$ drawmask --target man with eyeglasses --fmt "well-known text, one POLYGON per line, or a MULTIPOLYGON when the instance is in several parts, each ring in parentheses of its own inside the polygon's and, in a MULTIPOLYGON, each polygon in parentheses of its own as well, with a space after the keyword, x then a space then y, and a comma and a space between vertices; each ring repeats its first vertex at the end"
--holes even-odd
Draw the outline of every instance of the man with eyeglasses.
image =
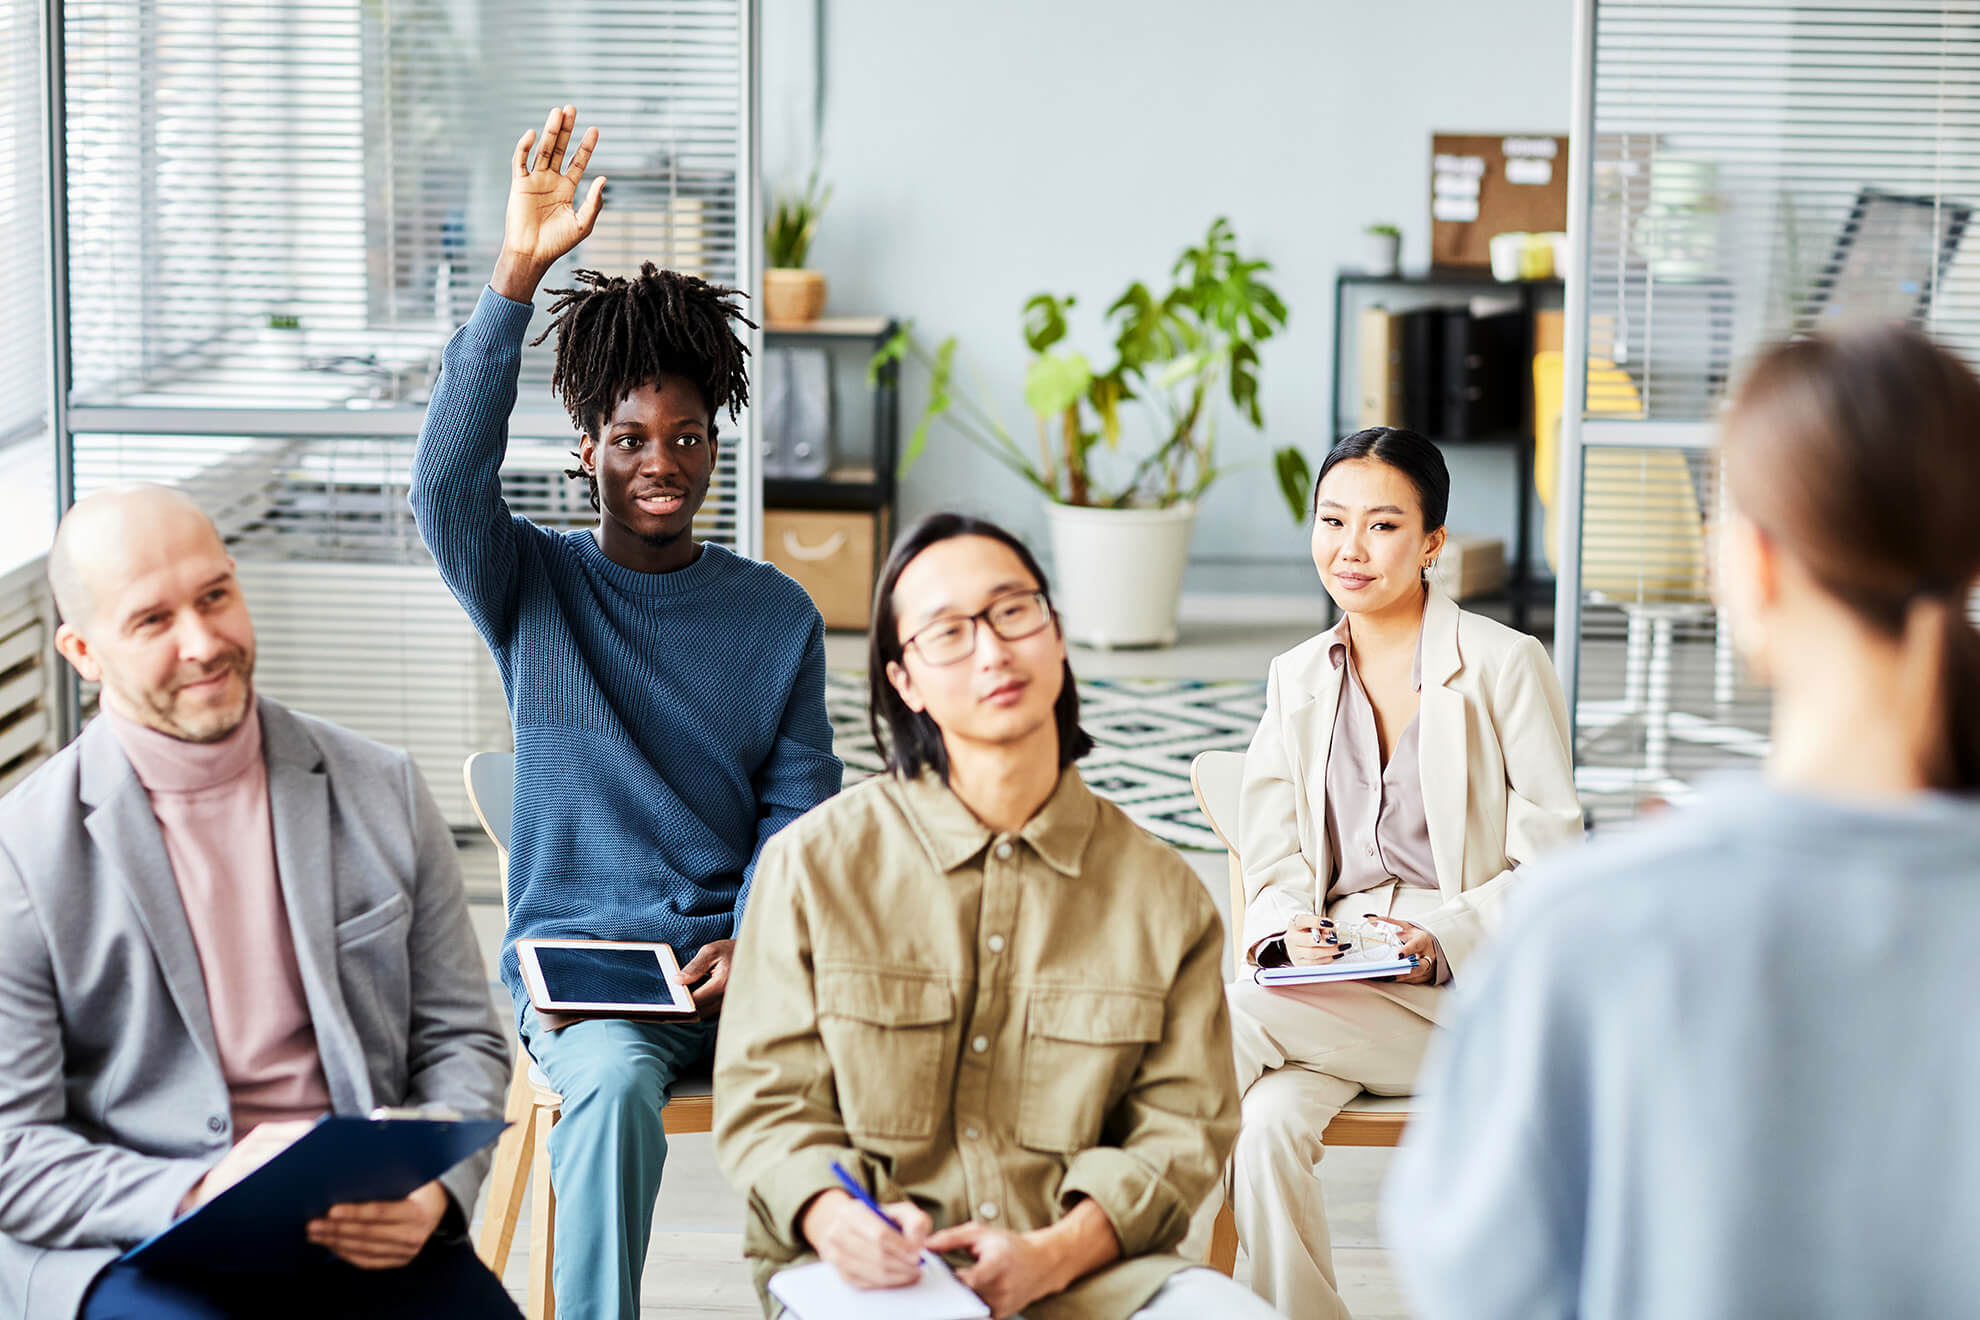
POLYGON ((859 1288, 899 1287, 920 1278, 922 1250, 947 1256, 997 1317, 1271 1317, 1271 1309, 1249 1291, 1172 1253, 1222 1170, 1239 1116, 1221 979, 1222 924, 1201 881, 1175 853, 1089 791, 1072 763, 1093 746, 1078 724, 1078 696, 1042 574, 1021 543, 991 523, 940 513, 909 529, 891 556, 877 592, 870 658, 873 719, 891 771, 811 811, 766 847, 738 951, 717 1058, 715 1142, 726 1173, 748 1198, 745 1247, 764 1289, 779 1270, 817 1256, 859 1288), (840 1186, 840 1168, 882 1203, 889 1222, 840 1186))

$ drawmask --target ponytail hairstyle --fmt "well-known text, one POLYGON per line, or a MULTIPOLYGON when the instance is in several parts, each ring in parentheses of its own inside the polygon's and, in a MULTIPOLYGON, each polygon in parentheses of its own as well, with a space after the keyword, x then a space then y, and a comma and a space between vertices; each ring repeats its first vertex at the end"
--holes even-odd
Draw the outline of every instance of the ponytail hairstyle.
POLYGON ((1957 357, 1916 330, 1894 324, 1859 328, 1776 346, 1755 362, 1737 394, 1721 440, 1730 496, 1743 515, 1802 561, 1818 583, 1879 635, 1902 644, 1917 675, 1906 694, 1924 710, 1929 739, 1923 749, 1925 778, 1934 788, 1965 793, 1980 791, 1980 633, 1967 618, 1967 602, 1980 576, 1980 379, 1957 357))

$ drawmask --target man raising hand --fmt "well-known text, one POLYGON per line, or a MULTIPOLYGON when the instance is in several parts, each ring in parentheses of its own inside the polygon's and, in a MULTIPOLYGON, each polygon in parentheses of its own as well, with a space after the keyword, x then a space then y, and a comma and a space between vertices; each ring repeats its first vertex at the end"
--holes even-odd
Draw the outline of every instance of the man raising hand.
POLYGON ((732 325, 744 319, 733 290, 647 264, 632 280, 582 270, 549 308, 557 349, 552 381, 579 437, 571 476, 584 482, 599 521, 583 531, 554 532, 508 511, 499 478, 532 299, 547 270, 592 231, 605 201, 601 177, 577 200, 599 134, 588 129, 571 149, 576 110, 564 105, 517 142, 501 257, 472 317, 449 344, 414 459, 410 498, 425 544, 499 664, 515 728, 517 762, 507 930, 501 965, 526 1045, 565 1100, 549 1153, 559 1200, 554 1288, 562 1315, 632 1318, 667 1145, 660 1114, 674 1081, 713 1050, 713 1026, 593 1020, 567 1025, 539 1020, 519 976, 513 941, 524 936, 664 940, 677 950, 705 1013, 718 1010, 757 858, 766 840, 841 784, 824 705, 823 621, 803 590, 774 569, 692 536, 718 457, 719 418, 747 402, 746 351, 732 325))

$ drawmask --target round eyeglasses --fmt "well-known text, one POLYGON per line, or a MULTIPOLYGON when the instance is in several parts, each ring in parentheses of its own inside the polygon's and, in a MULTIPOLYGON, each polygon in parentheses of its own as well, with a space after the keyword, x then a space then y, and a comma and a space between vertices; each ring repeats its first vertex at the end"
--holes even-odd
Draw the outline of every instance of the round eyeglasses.
POLYGON ((960 662, 974 653, 977 641, 977 626, 980 620, 1001 640, 1013 642, 1035 635, 1051 623, 1052 613, 1043 591, 1029 591, 999 596, 973 615, 944 617, 931 622, 904 641, 903 648, 913 647, 931 666, 944 666, 960 662))

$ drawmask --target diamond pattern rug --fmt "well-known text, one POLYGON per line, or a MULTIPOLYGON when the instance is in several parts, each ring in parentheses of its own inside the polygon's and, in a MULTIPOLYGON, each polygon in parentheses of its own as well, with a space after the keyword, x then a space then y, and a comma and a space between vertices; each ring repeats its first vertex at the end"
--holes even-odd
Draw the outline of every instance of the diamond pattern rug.
MULTIPOLYGON (((1097 748, 1078 764, 1090 788, 1116 803, 1144 828, 1175 847, 1211 851, 1222 849, 1196 806, 1189 781, 1190 761, 1203 750, 1245 750, 1264 709, 1264 682, 1151 679, 1080 681, 1081 719, 1097 748)), ((868 728, 866 675, 856 671, 831 671, 827 680, 827 706, 848 786, 884 768, 868 728)))

